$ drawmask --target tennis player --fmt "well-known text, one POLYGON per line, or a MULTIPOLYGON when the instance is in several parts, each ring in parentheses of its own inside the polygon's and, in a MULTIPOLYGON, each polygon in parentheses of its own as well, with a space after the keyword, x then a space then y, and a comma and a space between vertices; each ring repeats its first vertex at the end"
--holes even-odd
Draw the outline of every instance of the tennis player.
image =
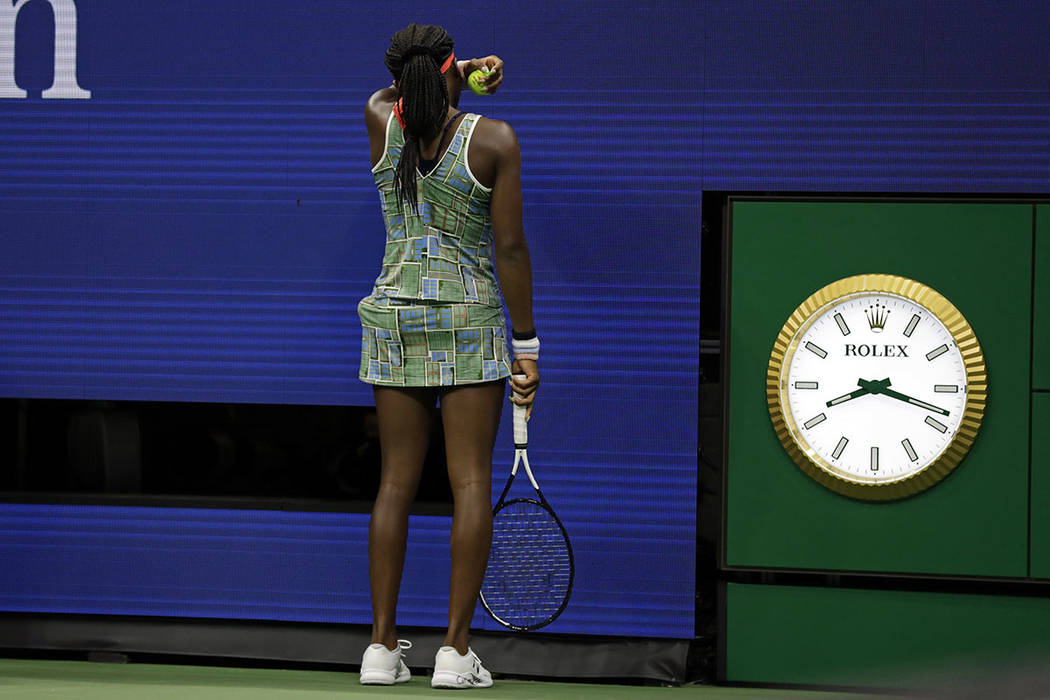
POLYGON ((525 374, 525 380, 514 380, 515 401, 531 410, 538 383, 538 339, 533 326, 530 258, 523 231, 519 147, 514 131, 506 123, 457 110, 466 75, 484 66, 493 70, 486 83, 490 93, 502 82, 502 61, 494 56, 456 63, 452 39, 441 27, 412 24, 394 34, 384 60, 395 82, 371 96, 365 111, 373 173, 380 197, 387 238, 382 267, 371 294, 357 306, 364 334, 360 378, 374 386, 382 455, 381 483, 370 521, 369 554, 373 620, 371 645, 363 653, 360 683, 386 685, 408 681, 410 674, 401 652, 412 644, 397 638, 395 617, 406 546, 409 509, 416 492, 426 452, 430 411, 439 399, 453 499, 449 625, 443 646, 436 652, 431 686, 445 688, 489 687, 492 677, 469 646, 469 628, 487 563, 491 537, 491 457, 509 374, 525 374), (503 294, 513 323, 513 359, 508 349, 503 294))

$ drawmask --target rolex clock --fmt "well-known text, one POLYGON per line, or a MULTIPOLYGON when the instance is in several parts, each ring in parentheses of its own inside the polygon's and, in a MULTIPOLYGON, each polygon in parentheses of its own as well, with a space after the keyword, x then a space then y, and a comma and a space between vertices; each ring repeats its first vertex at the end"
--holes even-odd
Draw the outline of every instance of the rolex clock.
POLYGON ((849 497, 878 501, 904 498, 933 486, 955 468, 971 448, 982 420, 988 390, 984 358, 975 333, 957 308, 936 290, 913 280, 888 274, 865 274, 838 280, 815 292, 793 312, 779 333, 770 358, 767 375, 767 401, 772 423, 783 447, 802 470, 825 487, 849 497))

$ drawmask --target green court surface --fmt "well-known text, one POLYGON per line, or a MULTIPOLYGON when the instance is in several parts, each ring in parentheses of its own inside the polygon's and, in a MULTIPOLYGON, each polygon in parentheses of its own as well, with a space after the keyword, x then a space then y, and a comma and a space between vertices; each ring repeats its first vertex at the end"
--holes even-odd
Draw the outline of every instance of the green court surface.
POLYGON ((348 672, 239 668, 182 665, 93 663, 82 661, 0 659, 0 697, 4 700, 62 699, 92 700, 239 700, 315 699, 339 697, 368 698, 466 697, 489 698, 522 698, 647 699, 651 698, 712 700, 757 698, 763 700, 826 700, 842 694, 811 691, 732 688, 695 685, 672 687, 572 683, 498 679, 492 688, 463 691, 442 691, 431 689, 427 676, 415 677, 406 684, 392 687, 367 687, 359 685, 357 672, 348 672))

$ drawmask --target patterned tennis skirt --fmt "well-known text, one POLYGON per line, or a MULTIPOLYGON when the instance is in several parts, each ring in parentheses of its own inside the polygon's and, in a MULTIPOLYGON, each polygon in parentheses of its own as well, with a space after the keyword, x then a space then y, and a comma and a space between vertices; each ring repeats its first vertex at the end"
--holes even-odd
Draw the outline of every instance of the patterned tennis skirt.
POLYGON ((358 310, 363 332, 362 353, 359 377, 364 382, 379 385, 404 386, 450 386, 496 380, 510 376, 510 360, 506 337, 506 323, 502 308, 476 304, 378 299, 368 296, 359 303, 358 310))

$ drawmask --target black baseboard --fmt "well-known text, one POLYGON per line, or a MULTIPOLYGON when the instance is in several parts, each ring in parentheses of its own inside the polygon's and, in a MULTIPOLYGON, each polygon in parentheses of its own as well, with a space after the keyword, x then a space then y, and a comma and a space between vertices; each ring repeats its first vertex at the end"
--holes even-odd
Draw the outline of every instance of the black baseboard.
MULTIPOLYGON (((211 658, 237 665, 238 661, 263 661, 327 665, 357 672, 363 650, 370 641, 370 629, 363 625, 276 622, 248 620, 19 613, 0 613, 0 656, 5 650, 23 656, 38 652, 96 653, 139 655, 155 660, 158 656, 211 658)), ((690 640, 549 635, 530 633, 500 633, 475 631, 471 644, 492 672, 508 676, 569 679, 642 680, 679 684, 685 681, 690 640)), ((410 668, 419 674, 431 670, 434 653, 443 642, 445 631, 434 628, 399 628, 399 636, 412 640, 414 647, 407 655, 410 668)))

